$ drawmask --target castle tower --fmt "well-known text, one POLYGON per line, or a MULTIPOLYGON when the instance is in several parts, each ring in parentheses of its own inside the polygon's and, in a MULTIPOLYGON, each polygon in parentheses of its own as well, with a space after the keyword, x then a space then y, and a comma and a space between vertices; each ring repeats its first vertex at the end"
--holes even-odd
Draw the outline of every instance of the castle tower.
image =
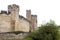
POLYGON ((26 16, 28 20, 29 20, 31 24, 30 25, 30 31, 35 31, 37 28, 37 15, 31 15, 31 10, 26 10, 26 16))
POLYGON ((19 6, 15 4, 11 5, 8 5, 8 14, 10 14, 11 18, 11 24, 12 26, 11 25, 12 29, 16 30, 18 26, 19 18, 19 6))
POLYGON ((32 26, 31 19, 31 10, 26 10, 26 17, 30 22, 29 26, 30 24, 30 32, 32 30, 32 26))
POLYGON ((37 15, 31 15, 31 19, 32 25, 32 31, 38 30, 37 29, 37 15))
POLYGON ((13 20, 17 20, 15 19, 19 17, 18 14, 19 16, 19 6, 15 4, 12 5, 8 5, 8 14, 11 14, 13 20))
POLYGON ((26 10, 26 16, 29 21, 31 21, 31 10, 26 10))

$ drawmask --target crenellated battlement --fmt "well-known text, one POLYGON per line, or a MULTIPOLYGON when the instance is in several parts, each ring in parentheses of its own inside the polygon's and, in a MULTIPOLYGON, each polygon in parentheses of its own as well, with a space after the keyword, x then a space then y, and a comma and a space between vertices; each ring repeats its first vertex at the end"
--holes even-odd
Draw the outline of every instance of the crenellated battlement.
POLYGON ((26 10, 26 12, 30 12, 31 14, 31 10, 29 9, 30 10, 26 10))
POLYGON ((8 14, 7 11, 3 10, 1 10, 0 14, 8 14))
POLYGON ((11 12, 16 11, 14 12, 19 11, 19 6, 15 4, 11 4, 13 5, 8 5, 8 13, 11 12))
POLYGON ((15 4, 11 4, 13 5, 8 5, 8 8, 19 8, 19 6, 15 4))
POLYGON ((30 15, 36 17, 38 16, 36 15, 30 15))

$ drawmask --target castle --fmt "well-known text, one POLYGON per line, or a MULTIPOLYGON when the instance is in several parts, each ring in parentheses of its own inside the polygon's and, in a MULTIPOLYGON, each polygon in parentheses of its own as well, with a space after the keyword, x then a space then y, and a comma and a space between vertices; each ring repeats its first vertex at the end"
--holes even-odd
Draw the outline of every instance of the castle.
POLYGON ((37 28, 37 15, 31 15, 31 10, 26 10, 26 18, 20 15, 19 14, 19 6, 15 4, 11 4, 13 5, 8 5, 8 11, 3 11, 3 9, 0 13, 0 32, 6 32, 19 31, 27 32, 31 31, 35 31, 37 28))

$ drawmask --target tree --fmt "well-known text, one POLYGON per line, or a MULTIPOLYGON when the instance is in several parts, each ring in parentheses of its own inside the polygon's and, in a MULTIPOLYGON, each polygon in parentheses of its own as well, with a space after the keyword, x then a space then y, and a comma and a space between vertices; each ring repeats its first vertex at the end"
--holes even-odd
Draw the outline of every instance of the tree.
POLYGON ((57 30, 59 30, 57 25, 52 21, 49 21, 51 22, 44 24, 46 25, 41 25, 41 26, 38 31, 32 33, 31 37, 35 40, 58 40, 59 38, 59 31, 57 30))

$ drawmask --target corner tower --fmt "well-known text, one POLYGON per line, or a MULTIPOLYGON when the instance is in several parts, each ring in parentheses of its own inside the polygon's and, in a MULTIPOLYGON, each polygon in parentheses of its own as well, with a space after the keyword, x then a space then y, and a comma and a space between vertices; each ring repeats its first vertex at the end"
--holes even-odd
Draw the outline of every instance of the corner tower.
POLYGON ((31 15, 31 10, 26 10, 26 17, 30 22, 30 31, 34 31, 37 30, 37 15, 31 15))

